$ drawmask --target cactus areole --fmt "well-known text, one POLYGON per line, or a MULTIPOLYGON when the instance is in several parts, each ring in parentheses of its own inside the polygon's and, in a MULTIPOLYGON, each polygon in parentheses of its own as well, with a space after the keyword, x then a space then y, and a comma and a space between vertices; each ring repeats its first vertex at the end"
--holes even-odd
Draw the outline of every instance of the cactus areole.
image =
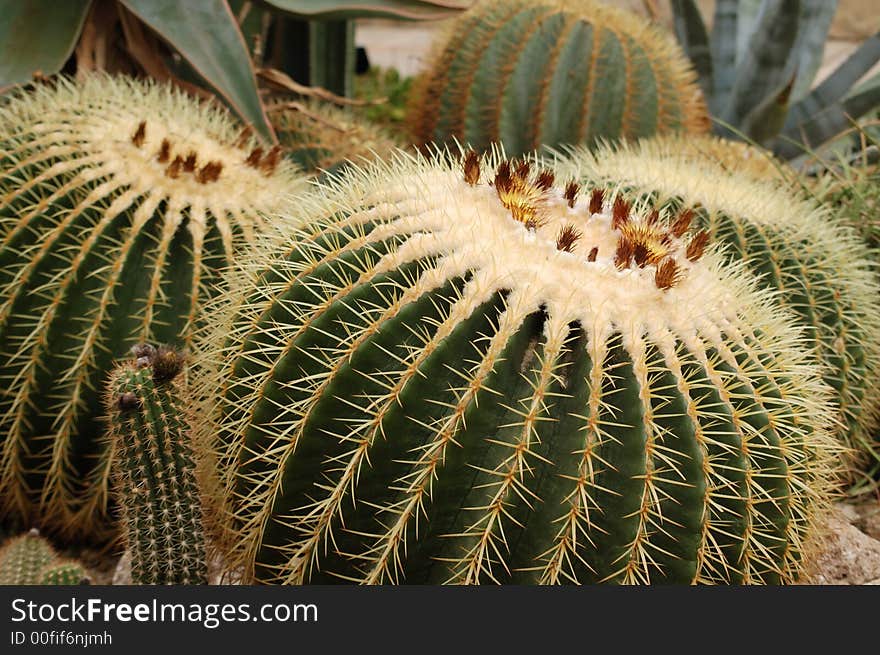
POLYGON ((198 437, 206 488, 222 501, 220 539, 229 559, 259 581, 397 583, 785 582, 795 578, 814 516, 826 494, 829 451, 827 391, 796 347, 796 332, 766 295, 755 292, 743 271, 723 266, 702 232, 689 231, 690 213, 662 214, 621 201, 613 188, 583 189, 531 164, 466 154, 458 165, 419 159, 368 168, 326 187, 324 197, 300 204, 310 228, 290 234, 287 249, 263 248, 229 280, 230 296, 215 308, 197 347, 200 372, 196 385, 206 420, 198 437))
POLYGON ((265 225, 260 212, 276 212, 299 179, 290 165, 280 160, 280 150, 265 150, 251 138, 239 138, 241 129, 223 109, 201 105, 196 100, 170 87, 96 75, 78 84, 65 80, 16 95, 0 109, 0 446, 0 518, 23 522, 38 521, 45 530, 63 537, 100 539, 108 526, 109 460, 103 433, 101 388, 114 360, 140 341, 186 344, 191 326, 198 323, 198 309, 236 250, 265 225))

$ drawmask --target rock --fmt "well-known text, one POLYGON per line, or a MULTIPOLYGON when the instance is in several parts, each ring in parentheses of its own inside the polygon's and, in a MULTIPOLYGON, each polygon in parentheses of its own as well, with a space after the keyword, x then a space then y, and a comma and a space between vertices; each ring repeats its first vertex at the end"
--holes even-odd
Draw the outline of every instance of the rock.
POLYGON ((855 507, 857 518, 854 524, 866 534, 875 539, 880 540, 880 501, 874 500, 860 504, 855 507))
POLYGON ((811 560, 802 583, 819 585, 876 584, 880 578, 880 541, 870 537, 849 522, 847 517, 850 513, 839 507, 835 507, 828 517, 826 526, 827 532, 813 545, 817 550, 816 554, 811 560))
POLYGON ((127 549, 119 560, 113 575, 112 582, 113 585, 132 585, 131 570, 131 553, 127 549))

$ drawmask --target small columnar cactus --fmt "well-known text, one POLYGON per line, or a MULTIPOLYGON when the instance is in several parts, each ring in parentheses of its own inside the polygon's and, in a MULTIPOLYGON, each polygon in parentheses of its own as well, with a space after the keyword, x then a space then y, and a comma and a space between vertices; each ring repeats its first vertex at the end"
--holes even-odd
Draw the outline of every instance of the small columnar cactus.
POLYGON ((35 528, 29 532, 12 539, 0 550, 0 585, 77 585, 88 581, 88 574, 78 562, 62 559, 35 528))
POLYGON ((270 112, 270 117, 286 156, 306 171, 328 170, 347 161, 357 162, 389 156, 395 148, 392 138, 380 128, 328 103, 311 102, 270 112))
POLYGON ((668 131, 705 132, 711 126, 694 73, 674 38, 637 15, 591 0, 483 0, 455 20, 436 47, 425 73, 415 81, 407 120, 416 143, 448 143, 455 139, 481 150, 498 141, 509 154, 520 154, 545 146, 579 143, 593 144, 598 139, 635 138, 668 131))
POLYGON ((132 558, 132 582, 136 584, 203 584, 208 581, 201 507, 185 415, 181 405, 185 392, 180 373, 185 366, 184 356, 172 349, 141 344, 133 348, 133 358, 120 364, 113 372, 107 386, 106 402, 117 488, 128 550, 132 558))
POLYGON ((200 474, 209 496, 218 499, 218 541, 229 563, 260 582, 500 583, 768 583, 793 581, 804 557, 804 544, 827 497, 835 445, 829 434, 829 395, 787 314, 740 267, 723 264, 704 231, 689 231, 689 216, 627 203, 612 187, 581 187, 527 161, 483 160, 471 150, 459 166, 419 157, 350 171, 298 203, 304 227, 286 231, 288 244, 257 247, 227 280, 228 293, 214 305, 195 347, 196 437, 200 474))
POLYGON ((709 137, 664 137, 651 138, 634 145, 607 146, 591 154, 582 148, 564 168, 580 181, 595 184, 622 184, 636 196, 647 196, 662 205, 691 210, 696 224, 707 230, 713 240, 726 244, 729 258, 743 261, 769 288, 779 292, 782 302, 793 310, 805 327, 805 335, 820 362, 825 365, 825 379, 835 391, 842 421, 840 433, 844 444, 861 457, 873 451, 880 458, 880 447, 874 435, 880 406, 880 386, 877 381, 880 370, 880 288, 868 248, 856 232, 778 179, 781 171, 768 161, 751 160, 759 152, 746 146, 709 137))
POLYGON ((221 108, 204 105, 169 86, 95 75, 78 84, 65 80, 15 95, 0 110, 0 446, 0 519, 16 523, 39 522, 42 528, 67 538, 100 538, 107 533, 109 464, 101 419, 101 386, 114 360, 140 341, 186 343, 203 299, 210 294, 221 267, 229 263, 236 251, 267 223, 261 213, 280 210, 288 193, 304 182, 281 157, 280 148, 266 149, 242 134, 233 119, 221 108))

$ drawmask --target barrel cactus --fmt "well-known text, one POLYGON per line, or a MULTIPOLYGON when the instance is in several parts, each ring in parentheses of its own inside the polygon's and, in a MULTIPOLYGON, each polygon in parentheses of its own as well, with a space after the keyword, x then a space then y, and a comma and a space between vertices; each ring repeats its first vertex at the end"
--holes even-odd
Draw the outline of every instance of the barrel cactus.
POLYGON ((383 129, 327 102, 307 102, 293 106, 285 105, 270 111, 270 117, 286 156, 297 165, 308 171, 331 169, 348 161, 358 162, 367 159, 390 156, 395 147, 394 141, 383 129))
POLYGON ((830 212, 792 190, 791 184, 772 179, 782 170, 756 159, 747 165, 742 156, 750 148, 711 137, 664 136, 646 139, 637 144, 608 146, 593 153, 581 149, 564 168, 580 181, 593 184, 622 184, 636 196, 648 196, 660 204, 693 211, 695 224, 707 229, 712 239, 727 244, 730 257, 744 262, 768 287, 779 292, 784 303, 793 310, 806 329, 805 335, 820 362, 826 366, 825 379, 835 391, 842 421, 839 433, 844 444, 853 450, 854 464, 871 454, 880 459, 880 446, 874 436, 880 404, 880 387, 877 382, 880 365, 880 288, 868 248, 857 232, 836 219, 830 212))
POLYGON ((131 574, 133 584, 207 584, 207 567, 201 503, 197 486, 185 412, 182 408, 185 392, 182 373, 185 367, 185 355, 170 348, 139 344, 133 350, 131 358, 120 363, 109 377, 105 401, 113 450, 113 461, 127 549, 131 554, 131 574))
POLYGON ((420 157, 350 171, 296 204, 304 227, 286 230, 287 245, 257 246, 226 280, 227 293, 211 307, 205 329, 195 341, 193 395, 200 420, 195 430, 200 473, 208 496, 218 499, 215 530, 228 562, 258 582, 461 583, 767 583, 791 581, 799 574, 805 543, 828 496, 836 446, 829 434, 829 395, 788 317, 741 267, 724 264, 704 233, 688 230, 689 216, 626 203, 613 187, 582 187, 530 162, 481 157, 470 150, 459 165, 420 157))
POLYGON ((0 550, 0 585, 75 585, 90 581, 85 569, 78 562, 61 558, 49 543, 42 537, 35 528, 29 532, 11 539, 0 550))
POLYGON ((498 141, 513 155, 548 146, 618 138, 635 138, 668 131, 705 132, 711 127, 693 69, 673 38, 640 16, 591 0, 488 0, 479 2, 453 22, 431 56, 426 72, 415 81, 407 120, 416 143, 450 143, 454 138, 481 150, 498 141))
POLYGON ((304 182, 276 148, 265 148, 246 136, 225 110, 203 104, 167 86, 95 75, 78 84, 65 80, 18 94, 0 108, 0 384, 0 518, 17 524, 38 521, 42 528, 64 537, 100 538, 108 524, 108 452, 103 437, 101 388, 114 359, 142 340, 187 344, 190 326, 198 322, 198 308, 237 249, 267 224, 261 213, 280 210, 288 193, 304 182))

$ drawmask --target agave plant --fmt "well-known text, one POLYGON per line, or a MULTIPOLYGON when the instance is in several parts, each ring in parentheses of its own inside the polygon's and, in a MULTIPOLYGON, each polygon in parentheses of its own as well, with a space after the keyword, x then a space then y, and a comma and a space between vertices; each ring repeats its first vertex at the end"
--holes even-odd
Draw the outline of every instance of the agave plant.
POLYGON ((694 0, 670 0, 674 18, 675 34, 697 70, 711 114, 716 120, 716 132, 728 136, 742 136, 771 148, 780 156, 790 159, 835 137, 855 120, 880 104, 880 85, 869 83, 854 89, 859 80, 880 60, 880 31, 868 38, 821 84, 812 88, 823 57, 823 49, 838 0, 716 0, 711 35, 694 0))
POLYGON ((202 0, 184 3, 171 0, 39 0, 0 0, 0 90, 62 71, 70 72, 71 55, 75 55, 76 71, 103 70, 124 74, 144 73, 160 80, 170 80, 200 95, 216 95, 267 140, 276 140, 261 101, 246 35, 260 40, 260 27, 269 23, 263 19, 267 13, 280 27, 274 34, 280 65, 297 71, 304 83, 335 87, 335 92, 347 94, 354 60, 353 29, 348 18, 376 16, 410 20, 435 19, 450 16, 466 7, 467 0, 266 0, 257 3, 238 0, 202 0), (293 30, 290 17, 297 18, 304 35, 293 30))

